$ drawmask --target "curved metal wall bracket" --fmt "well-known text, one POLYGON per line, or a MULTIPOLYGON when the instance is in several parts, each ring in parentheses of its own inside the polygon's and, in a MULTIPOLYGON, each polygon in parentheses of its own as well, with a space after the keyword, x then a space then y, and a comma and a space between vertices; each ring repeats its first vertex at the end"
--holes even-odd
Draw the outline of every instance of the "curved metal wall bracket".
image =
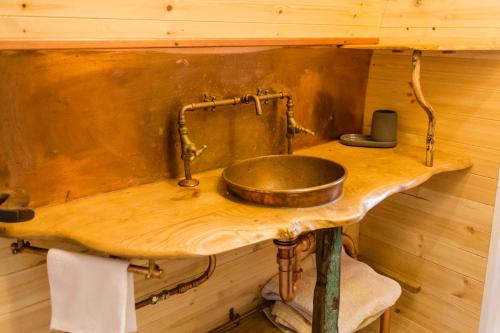
POLYGON ((421 65, 421 60, 422 50, 414 50, 412 57, 412 65, 413 69, 411 86, 417 101, 420 106, 426 113, 428 117, 428 127, 426 139, 426 166, 431 167, 433 166, 435 137, 436 117, 435 112, 432 106, 428 103, 424 97, 422 92, 420 79, 421 65))

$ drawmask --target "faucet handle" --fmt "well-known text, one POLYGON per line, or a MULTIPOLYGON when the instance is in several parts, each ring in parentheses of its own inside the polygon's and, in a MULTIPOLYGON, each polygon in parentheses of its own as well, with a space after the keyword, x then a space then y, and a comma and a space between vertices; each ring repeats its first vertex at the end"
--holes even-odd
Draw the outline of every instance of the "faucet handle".
POLYGON ((203 145, 200 149, 197 149, 197 147, 193 145, 190 150, 191 154, 190 155, 190 161, 192 161, 200 155, 207 149, 207 145, 203 145))
POLYGON ((315 136, 315 132, 304 127, 300 126, 299 131, 301 132, 315 136))
POLYGON ((207 145, 203 145, 199 150, 196 146, 186 135, 182 136, 181 135, 182 149, 181 157, 183 160, 187 160, 191 162, 197 158, 200 155, 207 149, 207 145))
POLYGON ((315 132, 306 128, 302 126, 296 122, 294 121, 292 124, 292 130, 293 134, 304 133, 312 135, 315 135, 315 132))
POLYGON ((207 148, 207 145, 203 145, 200 149, 196 150, 195 155, 197 157, 203 153, 207 148))

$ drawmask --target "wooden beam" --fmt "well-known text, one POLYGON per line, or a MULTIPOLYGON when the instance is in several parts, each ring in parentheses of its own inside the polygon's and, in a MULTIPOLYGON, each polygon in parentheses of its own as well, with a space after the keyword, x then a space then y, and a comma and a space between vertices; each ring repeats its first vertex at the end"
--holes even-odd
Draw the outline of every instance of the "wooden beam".
POLYGON ((0 40, 0 49, 7 50, 48 49, 115 49, 148 48, 176 48, 199 47, 222 47, 275 46, 329 46, 344 45, 367 44, 374 44, 378 43, 378 38, 223 38, 217 39, 172 39, 168 40, 160 39, 128 40, 55 40, 31 39, 27 40, 19 39, 4 39, 0 40))

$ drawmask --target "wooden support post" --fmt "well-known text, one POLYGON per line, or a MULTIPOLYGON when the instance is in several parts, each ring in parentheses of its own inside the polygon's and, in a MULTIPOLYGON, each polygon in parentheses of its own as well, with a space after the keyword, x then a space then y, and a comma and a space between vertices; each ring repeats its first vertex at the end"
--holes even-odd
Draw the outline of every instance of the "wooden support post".
POLYGON ((338 333, 339 300, 340 298, 340 263, 342 243, 342 228, 339 227, 331 229, 324 229, 316 231, 316 251, 317 279, 314 293, 313 314, 313 333, 338 333))

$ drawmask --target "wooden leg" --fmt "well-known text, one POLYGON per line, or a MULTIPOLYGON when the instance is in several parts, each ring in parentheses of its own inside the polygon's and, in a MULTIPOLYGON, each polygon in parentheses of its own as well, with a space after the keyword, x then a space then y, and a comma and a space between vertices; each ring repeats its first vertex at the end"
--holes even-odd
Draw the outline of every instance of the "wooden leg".
POLYGON ((389 308, 383 313, 380 319, 380 333, 390 333, 390 324, 391 312, 392 308, 389 308))
POLYGON ((342 227, 330 229, 324 229, 316 231, 316 251, 317 279, 314 293, 313 314, 313 324, 312 322, 313 333, 338 333, 339 298, 340 296, 340 262, 342 243, 342 227))

